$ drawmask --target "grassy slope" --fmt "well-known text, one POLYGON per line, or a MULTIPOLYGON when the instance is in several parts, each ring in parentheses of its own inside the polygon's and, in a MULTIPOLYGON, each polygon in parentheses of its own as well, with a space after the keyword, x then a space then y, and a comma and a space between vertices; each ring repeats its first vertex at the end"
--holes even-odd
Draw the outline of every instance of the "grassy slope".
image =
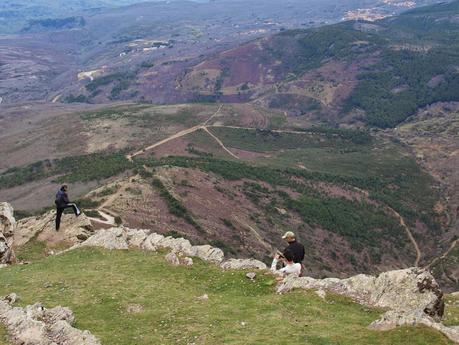
POLYGON ((445 299, 446 301, 446 310, 444 323, 449 326, 455 326, 459 325, 459 296, 447 295, 445 299))
POLYGON ((25 266, 15 266, 0 271, 0 296, 15 291, 21 296, 21 304, 27 304, 40 301, 49 307, 57 305, 69 306, 74 310, 77 320, 77 327, 90 330, 100 338, 104 344, 186 344, 192 342, 199 344, 354 344, 451 344, 441 335, 427 328, 402 328, 385 333, 366 330, 366 326, 379 315, 380 311, 368 309, 339 296, 329 296, 325 302, 312 293, 297 292, 281 296, 274 293, 273 278, 269 275, 259 274, 255 283, 245 278, 243 272, 222 272, 216 267, 198 262, 191 268, 168 266, 159 254, 136 251, 107 251, 91 249, 70 252, 25 266), (144 308, 142 312, 130 315, 126 310, 130 304, 141 304, 144 308), (200 301, 196 298, 206 293, 210 296, 208 301, 200 301))
POLYGON ((6 338, 6 332, 3 326, 1 324, 0 326, 0 345, 9 345, 9 344, 6 338))

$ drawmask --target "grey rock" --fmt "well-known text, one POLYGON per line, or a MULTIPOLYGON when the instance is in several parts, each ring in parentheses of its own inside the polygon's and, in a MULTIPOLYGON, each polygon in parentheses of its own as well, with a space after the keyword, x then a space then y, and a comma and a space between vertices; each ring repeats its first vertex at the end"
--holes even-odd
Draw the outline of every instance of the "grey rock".
POLYGON ((254 280, 256 277, 256 273, 254 272, 248 272, 247 274, 246 272, 246 277, 251 280, 254 280))
POLYGON ((127 240, 127 234, 123 228, 112 228, 108 229, 103 229, 98 231, 92 236, 87 240, 79 246, 102 247, 111 250, 115 250, 128 249, 129 247, 127 240))
POLYGON ((179 258, 178 257, 175 252, 169 252, 165 257, 166 262, 174 266, 179 266, 180 264, 179 258))
POLYGON ((89 332, 76 329, 71 325, 74 321, 74 316, 70 309, 61 307, 56 307, 48 310, 39 303, 25 307, 26 308, 12 307, 6 299, 0 300, 0 321, 6 326, 10 339, 14 344, 27 345, 56 345, 60 344, 71 345, 101 345, 100 341, 89 332))
POLYGON ((17 294, 16 293, 12 293, 3 298, 3 300, 10 304, 11 305, 15 303, 19 298, 17 294))
POLYGON ((221 264, 220 266, 221 268, 226 270, 233 269, 237 270, 238 269, 244 270, 255 269, 262 270, 267 269, 267 265, 262 262, 258 260, 252 259, 229 259, 221 264))
POLYGON ((16 221, 14 217, 14 211, 12 207, 9 203, 3 202, 0 205, 0 265, 6 265, 10 264, 15 263, 16 259, 13 248, 14 236, 17 226, 16 221))
POLYGON ((188 266, 192 266, 194 262, 193 262, 192 258, 188 257, 184 257, 186 258, 183 258, 183 261, 184 265, 188 266))
POLYGON ((191 256, 196 256, 202 259, 202 260, 219 264, 223 261, 224 257, 224 254, 222 250, 218 248, 213 247, 209 245, 202 245, 200 246, 193 246, 193 255, 191 256))

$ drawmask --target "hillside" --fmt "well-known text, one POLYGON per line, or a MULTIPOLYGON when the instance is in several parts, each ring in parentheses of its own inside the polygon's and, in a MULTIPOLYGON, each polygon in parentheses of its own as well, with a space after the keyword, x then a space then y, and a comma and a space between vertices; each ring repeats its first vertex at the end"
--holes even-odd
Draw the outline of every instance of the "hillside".
POLYGON ((457 54, 459 27, 456 19, 459 12, 459 2, 455 1, 413 10, 375 22, 352 21, 312 29, 287 31, 271 37, 261 39, 219 54, 198 64, 179 79, 181 89, 194 92, 196 96, 224 101, 256 101, 273 108, 285 110, 294 115, 305 115, 312 119, 334 123, 358 124, 362 122, 373 127, 393 127, 426 105, 441 101, 457 101, 459 97, 457 92, 459 80, 457 71, 458 59, 457 54))
POLYGON ((36 0, 33 7, 29 1, 19 0, 7 0, 0 3, 0 58, 2 62, 0 78, 0 105, 32 101, 103 103, 117 101, 135 101, 173 104, 201 100, 206 94, 197 94, 193 90, 177 88, 181 79, 190 69, 218 53, 262 37, 270 36, 286 29, 317 27, 340 21, 349 14, 365 7, 370 13, 389 15, 399 13, 408 8, 429 4, 436 0, 403 1, 399 0, 353 0, 345 2, 310 0, 306 3, 301 0, 289 0, 288 6, 276 0, 162 1, 62 1, 36 0))
POLYGON ((435 187, 439 184, 419 167, 407 149, 389 138, 375 137, 364 131, 313 127, 292 129, 288 119, 280 113, 238 105, 209 105, 172 106, 124 105, 59 115, 61 125, 46 111, 44 118, 33 125, 36 134, 31 136, 28 128, 22 128, 23 119, 19 122, 12 121, 3 142, 17 142, 19 146, 11 149, 19 155, 19 161, 14 154, 0 174, 0 197, 13 203, 20 215, 24 216, 50 206, 52 197, 59 184, 65 181, 71 184, 71 197, 94 216, 99 218, 98 211, 111 215, 128 226, 151 229, 160 233, 183 236, 196 243, 211 243, 223 248, 232 256, 250 255, 268 262, 274 248, 283 248, 281 234, 287 229, 293 229, 308 248, 309 273, 315 276, 347 275, 362 272, 375 272, 427 263, 444 251, 436 243, 446 235, 441 225, 444 214, 434 207, 442 197, 435 187), (79 145, 62 145, 61 129, 70 138, 79 145))

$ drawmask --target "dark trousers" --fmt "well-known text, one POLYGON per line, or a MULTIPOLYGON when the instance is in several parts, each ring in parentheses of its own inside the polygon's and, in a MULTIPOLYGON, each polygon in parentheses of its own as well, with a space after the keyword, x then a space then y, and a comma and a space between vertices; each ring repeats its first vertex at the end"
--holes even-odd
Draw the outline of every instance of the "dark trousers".
POLYGON ((76 216, 77 216, 80 214, 80 210, 78 209, 77 205, 73 203, 69 203, 64 206, 56 208, 56 230, 59 230, 60 226, 61 220, 62 215, 65 209, 70 208, 72 208, 76 216))

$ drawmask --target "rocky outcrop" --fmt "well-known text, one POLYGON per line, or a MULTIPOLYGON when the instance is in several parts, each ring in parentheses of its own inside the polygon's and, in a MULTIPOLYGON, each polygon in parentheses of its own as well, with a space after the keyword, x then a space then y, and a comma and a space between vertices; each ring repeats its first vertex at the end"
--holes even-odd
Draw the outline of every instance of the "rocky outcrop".
POLYGON ((390 310, 404 311, 417 309, 428 310, 429 315, 436 318, 442 318, 444 310, 443 295, 438 285, 432 275, 426 270, 415 268, 385 272, 376 277, 367 275, 359 275, 346 279, 329 278, 325 279, 317 279, 306 277, 287 279, 278 287, 278 292, 285 292, 296 288, 311 289, 321 289, 330 291, 350 297, 360 303, 371 306, 392 309, 390 310))
POLYGON ((0 321, 6 326, 10 339, 14 344, 27 345, 54 345, 58 344, 73 345, 101 345, 100 341, 88 331, 81 331, 71 326, 75 320, 73 313, 70 309, 62 307, 57 307, 50 309, 45 308, 39 303, 22 308, 18 307, 13 307, 14 300, 8 296, 0 301, 0 321))
POLYGON ((397 311, 391 310, 387 312, 379 319, 371 323, 369 327, 370 329, 384 331, 393 329, 399 326, 417 326, 422 325, 433 328, 447 336, 451 340, 459 344, 459 327, 448 327, 437 321, 419 309, 406 312, 397 311))
POLYGON ((262 262, 258 260, 252 259, 229 259, 221 264, 220 267, 225 270, 232 269, 239 270, 237 269, 244 270, 248 270, 257 269, 262 270, 267 269, 267 265, 262 262))
POLYGON ((40 216, 26 218, 19 221, 17 228, 14 234, 14 240, 15 246, 22 246, 34 238, 41 242, 45 242, 49 244, 64 243, 73 245, 87 239, 93 235, 93 232, 90 220, 83 214, 78 217, 72 214, 65 214, 62 216, 61 227, 57 233, 55 230, 55 210, 46 213, 40 216))
MULTIPOLYGON (((197 257, 205 261, 219 264, 223 261, 224 255, 223 250, 207 245, 193 246, 188 240, 181 238, 166 237, 156 233, 151 233, 147 230, 138 230, 121 227, 114 227, 114 228, 99 230, 92 236, 82 243, 75 246, 72 249, 80 247, 100 247, 112 250, 116 249, 120 250, 132 248, 136 248, 151 251, 155 251, 163 249, 167 249, 181 257, 197 257)), ((192 260, 184 259, 184 264, 188 265, 192 264, 192 260)))
POLYGON ((0 265, 5 265, 14 263, 16 259, 13 248, 14 236, 17 226, 16 221, 14 217, 14 211, 12 207, 9 203, 3 202, 0 205, 0 265))
POLYGON ((433 277, 427 270, 416 268, 385 272, 376 277, 367 275, 359 275, 346 279, 329 278, 325 279, 316 279, 308 277, 287 277, 278 287, 278 292, 282 293, 296 289, 310 289, 328 291, 349 297, 357 302, 369 306, 389 309, 381 318, 370 325, 370 329, 388 330, 403 325, 414 325, 421 324, 437 329, 454 341, 459 341, 459 332, 455 328, 447 327, 440 323, 444 310, 443 293, 433 277))

